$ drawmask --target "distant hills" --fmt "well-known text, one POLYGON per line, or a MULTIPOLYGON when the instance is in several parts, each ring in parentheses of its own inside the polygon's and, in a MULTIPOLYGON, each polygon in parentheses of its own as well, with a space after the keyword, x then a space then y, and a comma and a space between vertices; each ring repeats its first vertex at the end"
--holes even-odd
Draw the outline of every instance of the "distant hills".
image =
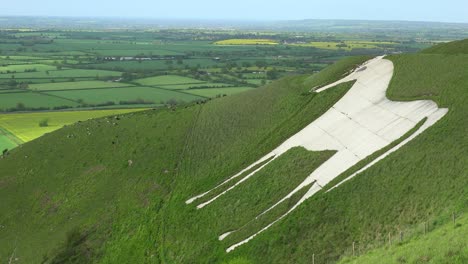
POLYGON ((0 28, 31 28, 52 29, 56 28, 109 29, 114 29, 118 28, 125 29, 177 29, 181 28, 200 29, 218 29, 261 30, 294 31, 305 32, 327 32, 331 33, 346 32, 390 32, 392 31, 430 33, 426 31, 430 30, 435 33, 445 30, 451 30, 452 39, 467 36, 468 32, 468 23, 427 22, 423 21, 387 21, 365 20, 350 20, 316 19, 299 20, 269 21, 229 20, 164 19, 136 18, 88 17, 54 17, 0 16, 0 28))

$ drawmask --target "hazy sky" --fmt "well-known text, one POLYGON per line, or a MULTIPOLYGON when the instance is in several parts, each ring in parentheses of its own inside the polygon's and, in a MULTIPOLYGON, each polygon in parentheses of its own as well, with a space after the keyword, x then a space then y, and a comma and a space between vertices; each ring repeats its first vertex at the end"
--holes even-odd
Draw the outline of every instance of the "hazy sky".
POLYGON ((424 21, 468 22, 468 0, 391 0, 385 1, 377 0, 251 0, 109 0, 3 0, 0 6, 0 15, 33 15, 56 16, 96 16, 119 17, 166 18, 258 20, 285 20, 308 19, 351 19, 374 20, 401 20, 424 21))

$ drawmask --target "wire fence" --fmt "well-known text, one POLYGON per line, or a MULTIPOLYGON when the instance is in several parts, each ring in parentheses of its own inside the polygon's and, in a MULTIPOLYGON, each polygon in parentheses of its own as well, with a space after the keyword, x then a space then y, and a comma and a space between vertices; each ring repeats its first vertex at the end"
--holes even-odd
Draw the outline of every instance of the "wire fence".
MULTIPOLYGON (((451 222, 455 227, 457 224, 457 219, 464 215, 462 212, 453 212, 448 215, 436 218, 429 218, 425 221, 416 224, 394 227, 391 231, 383 233, 384 232, 377 232, 373 238, 364 240, 356 240, 351 243, 349 247, 345 250, 341 256, 341 258, 350 257, 357 257, 377 248, 382 248, 389 249, 394 246, 399 245, 417 237, 424 236, 434 230, 443 225, 451 222)), ((320 263, 320 254, 313 253, 311 261, 312 264, 316 264, 320 263)))

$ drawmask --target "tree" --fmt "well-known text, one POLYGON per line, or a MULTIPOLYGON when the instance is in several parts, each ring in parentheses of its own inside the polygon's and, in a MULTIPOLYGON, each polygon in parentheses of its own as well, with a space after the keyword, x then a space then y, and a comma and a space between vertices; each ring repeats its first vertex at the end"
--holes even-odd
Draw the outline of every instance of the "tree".
POLYGON ((266 67, 267 63, 264 61, 256 61, 255 64, 258 68, 266 67))
POLYGON ((23 82, 19 84, 18 87, 20 89, 28 89, 29 88, 29 84, 27 82, 23 82))
POLYGON ((177 100, 172 98, 173 99, 170 99, 165 103, 171 107, 173 107, 177 105, 178 104, 177 100))
POLYGON ((25 108, 26 108, 24 104, 20 102, 19 101, 16 105, 16 109, 19 110, 25 110, 25 108))
POLYGON ((278 78, 279 74, 277 70, 275 69, 271 69, 273 70, 267 71, 267 79, 273 80, 278 78))
POLYGON ((39 123, 39 127, 48 127, 49 125, 48 123, 49 119, 45 118, 46 119, 42 119, 39 123))

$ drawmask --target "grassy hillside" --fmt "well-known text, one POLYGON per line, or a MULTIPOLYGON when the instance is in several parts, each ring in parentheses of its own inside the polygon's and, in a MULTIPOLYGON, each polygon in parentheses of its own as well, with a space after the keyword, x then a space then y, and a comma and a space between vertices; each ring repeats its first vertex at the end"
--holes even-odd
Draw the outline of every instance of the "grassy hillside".
POLYGON ((456 224, 448 223, 425 236, 421 235, 415 237, 410 240, 403 243, 398 243, 393 246, 378 249, 361 256, 353 258, 349 256, 338 263, 353 263, 368 264, 379 263, 383 264, 390 263, 426 263, 449 264, 462 264, 468 262, 468 246, 466 236, 468 233, 468 219, 465 215, 456 220, 456 224))
MULTIPOLYGON (((50 263, 58 263, 64 259, 74 259, 77 264, 94 260, 105 263, 139 263, 152 260, 176 260, 172 252, 179 249, 193 246, 192 231, 186 224, 188 214, 197 214, 196 210, 181 201, 206 188, 207 184, 216 183, 262 155, 323 113, 349 89, 350 83, 321 94, 305 93, 311 87, 304 85, 304 76, 286 78, 261 89, 184 108, 149 111, 87 121, 66 127, 13 150, 0 161, 0 193, 1 205, 0 226, 0 257, 2 261, 13 255, 26 263, 37 263, 44 259, 50 263), (173 237, 181 234, 180 240, 173 237)), ((221 250, 214 233, 207 233, 197 241, 205 241, 183 255, 179 255, 181 261, 188 261, 191 257, 200 259, 205 246, 217 246, 221 250)), ((336 66, 342 74, 367 58, 354 58, 336 66)), ((210 229, 208 216, 199 215, 192 220, 200 220, 200 231, 210 229)), ((336 75, 326 73, 319 78, 338 79, 336 75)), ((322 159, 327 156, 313 154, 312 159, 322 159)), ((292 154, 291 159, 302 158, 292 154)))
POLYGON ((464 39, 464 40, 455 41, 453 42, 440 44, 426 49, 422 51, 423 53, 442 54, 468 54, 468 39, 464 39))
MULTIPOLYGON (((224 252, 227 245, 259 229, 265 219, 259 218, 260 223, 250 221, 333 153, 327 152, 309 152, 301 148, 293 149, 268 165, 245 185, 225 195, 202 210, 184 203, 187 199, 221 182, 253 162, 322 114, 344 95, 353 83, 346 83, 319 94, 309 93, 310 89, 338 79, 366 58, 362 57, 346 59, 313 76, 288 77, 255 90, 190 106, 142 112, 83 122, 54 132, 14 150, 0 161, 0 237, 0 258, 3 262, 13 256, 26 263, 84 263, 310 263, 314 253, 316 263, 335 262, 349 250, 354 240, 361 245, 373 244, 390 231, 393 235, 402 227, 435 218, 432 227, 442 226, 452 211, 466 211, 468 203, 468 157, 466 88, 468 84, 468 55, 415 54, 390 56, 395 65, 395 74, 387 94, 393 100, 431 99, 451 110, 442 120, 399 150, 333 191, 315 195, 287 217, 245 245, 228 254, 224 252), (241 230, 236 236, 220 242, 217 236, 230 230, 241 230)), ((264 217, 268 220, 286 211, 297 197, 292 198, 264 217)))
MULTIPOLYGON (((254 262, 265 261, 271 263, 309 263, 314 253, 317 261, 324 262, 335 261, 345 252, 350 251, 353 240, 362 245, 371 244, 389 232, 395 234, 403 226, 421 223, 429 218, 449 219, 448 215, 453 211, 459 212, 466 211, 468 203, 468 158, 467 121, 466 89, 468 82, 466 71, 468 67, 468 55, 416 54, 389 57, 395 64, 395 74, 388 91, 389 98, 396 100, 432 99, 442 106, 451 109, 445 118, 405 146, 334 191, 317 195, 305 203, 289 217, 266 233, 253 240, 250 245, 238 249, 231 257, 241 257, 254 262)), ((440 219, 436 225, 443 223, 440 219)))

